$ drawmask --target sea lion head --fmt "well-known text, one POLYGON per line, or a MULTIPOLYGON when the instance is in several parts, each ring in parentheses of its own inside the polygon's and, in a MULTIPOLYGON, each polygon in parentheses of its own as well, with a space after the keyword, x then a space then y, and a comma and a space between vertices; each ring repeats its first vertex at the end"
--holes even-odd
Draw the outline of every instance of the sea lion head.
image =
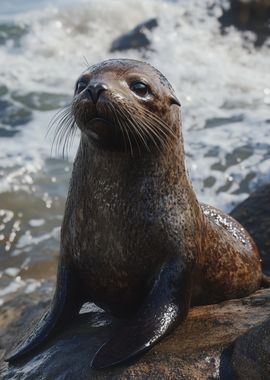
POLYGON ((180 122, 179 117, 179 103, 169 82, 160 72, 149 64, 139 61, 127 59, 110 59, 87 68, 77 80, 71 110, 72 117, 85 138, 96 148, 115 151, 124 151, 130 153, 148 151, 162 151, 172 145, 179 137, 180 122))

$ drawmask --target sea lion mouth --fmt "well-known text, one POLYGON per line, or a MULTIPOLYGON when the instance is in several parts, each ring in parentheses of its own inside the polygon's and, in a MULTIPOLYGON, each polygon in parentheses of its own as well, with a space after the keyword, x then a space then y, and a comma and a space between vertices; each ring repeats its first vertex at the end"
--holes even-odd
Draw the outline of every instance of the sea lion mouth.
POLYGON ((76 122, 80 129, 83 135, 87 137, 95 147, 104 150, 118 151, 122 151, 124 142, 122 134, 120 129, 114 121, 109 119, 107 113, 104 117, 100 115, 89 118, 85 118, 83 122, 84 123, 76 122))
POLYGON ((89 121, 90 126, 91 125, 102 125, 106 126, 107 125, 108 127, 112 127, 114 125, 111 122, 104 118, 100 116, 98 116, 93 118, 89 121))
POLYGON ((115 125, 106 119, 101 117, 95 117, 91 119, 90 119, 88 123, 87 122, 85 126, 83 132, 91 138, 93 138, 95 142, 105 140, 111 139, 115 133, 115 125))

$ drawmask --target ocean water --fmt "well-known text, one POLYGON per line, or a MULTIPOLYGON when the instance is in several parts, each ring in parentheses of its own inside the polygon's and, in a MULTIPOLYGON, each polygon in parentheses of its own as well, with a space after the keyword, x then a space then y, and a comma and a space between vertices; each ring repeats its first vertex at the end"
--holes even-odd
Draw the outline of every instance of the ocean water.
POLYGON ((228 211, 248 196, 251 191, 270 180, 270 44, 268 40, 261 48, 254 48, 255 35, 250 32, 241 33, 233 27, 228 28, 225 35, 221 33, 218 18, 222 13, 221 5, 228 7, 227 1, 175 0, 124 0, 80 0, 75 3, 68 0, 26 0, 1 0, 0 5, 0 306, 19 292, 34 292, 54 277, 59 247, 59 234, 72 163, 78 144, 78 134, 67 158, 63 159, 52 150, 53 131, 46 135, 50 121, 57 110, 71 100, 75 81, 86 66, 108 58, 123 57, 147 60, 165 74, 173 86, 182 104, 183 129, 188 169, 199 199, 228 211), (153 17, 158 17, 158 27, 147 33, 152 45, 147 49, 110 53, 110 47, 113 40, 134 27, 139 23, 153 17))

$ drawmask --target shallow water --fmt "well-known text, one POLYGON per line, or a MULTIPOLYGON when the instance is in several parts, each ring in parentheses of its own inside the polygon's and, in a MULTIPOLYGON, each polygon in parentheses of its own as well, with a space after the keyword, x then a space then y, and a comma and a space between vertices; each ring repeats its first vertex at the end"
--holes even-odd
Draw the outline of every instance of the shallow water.
POLYGON ((220 2, 189 0, 174 1, 158 0, 139 1, 101 0, 77 1, 75 6, 70 0, 44 1, 29 0, 22 2, 18 0, 2 0, 0 12, 0 215, 0 266, 0 305, 16 292, 23 291, 30 292, 42 285, 42 279, 53 278, 59 247, 59 234, 72 162, 78 143, 78 135, 69 155, 69 159, 63 159, 51 152, 53 133, 46 134, 50 120, 59 108, 70 101, 76 79, 86 66, 111 57, 124 57, 147 60, 163 72, 172 84, 182 104, 184 135, 188 168, 196 191, 200 200, 228 210, 245 198, 251 190, 270 180, 270 99, 269 40, 259 50, 253 47, 254 36, 251 32, 241 33, 233 28, 229 28, 226 35, 221 34, 218 18, 221 14, 220 2), (113 40, 139 23, 156 16, 160 25, 147 34, 151 42, 151 49, 109 53, 110 45, 113 40))

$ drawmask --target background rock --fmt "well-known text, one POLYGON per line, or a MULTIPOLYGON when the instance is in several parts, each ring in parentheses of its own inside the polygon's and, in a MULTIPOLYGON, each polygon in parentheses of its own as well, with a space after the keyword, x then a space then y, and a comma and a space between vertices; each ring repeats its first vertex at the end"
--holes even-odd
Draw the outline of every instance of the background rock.
POLYGON ((150 31, 158 26, 158 22, 156 18, 153 18, 137 25, 134 29, 116 39, 112 42, 110 50, 111 52, 116 51, 121 51, 131 49, 135 49, 144 48, 150 45, 151 42, 147 36, 147 31, 150 31))
POLYGON ((270 35, 270 29, 269 25, 270 17, 270 0, 230 0, 230 7, 223 10, 223 15, 219 19, 220 22, 223 28, 230 26, 234 26, 238 29, 244 31, 253 31, 256 35, 255 42, 255 46, 261 46, 270 35))
POLYGON ((263 271, 268 275, 270 275, 270 184, 269 184, 262 187, 254 192, 243 202, 239 205, 233 210, 232 209, 231 215, 243 225, 251 235, 256 243, 259 249, 263 262, 263 271))

